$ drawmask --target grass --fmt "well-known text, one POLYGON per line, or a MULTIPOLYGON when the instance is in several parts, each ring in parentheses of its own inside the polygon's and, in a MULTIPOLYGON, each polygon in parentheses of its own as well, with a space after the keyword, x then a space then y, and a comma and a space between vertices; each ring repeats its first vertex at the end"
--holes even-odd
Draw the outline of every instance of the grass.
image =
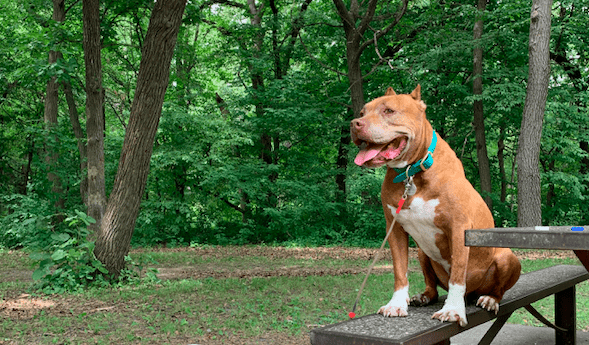
MULTIPOLYGON (((112 288, 92 290, 76 295, 34 295, 30 297, 55 302, 55 307, 24 312, 20 315, 0 308, 0 344, 75 344, 82 343, 105 344, 144 344, 253 343, 260 339, 271 339, 270 343, 308 343, 308 331, 314 327, 346 320, 364 276, 358 275, 338 275, 256 278, 192 279, 184 278, 112 288)), ((198 268, 213 265, 245 268, 265 266, 269 270, 288 270, 291 266, 304 268, 357 266, 367 268, 370 262, 365 259, 274 259, 256 256, 199 258, 194 252, 142 252, 133 254, 134 260, 141 260, 142 256, 150 255, 163 267, 190 266, 198 268)), ((26 281, 7 281, 5 273, 16 269, 29 270, 30 262, 24 254, 4 251, 0 255, 0 299, 10 300, 26 292, 30 283, 26 281)), ((359 316, 373 313, 391 298, 393 274, 371 275, 365 288, 357 312, 359 316)), ((585 282, 577 286, 577 324, 579 329, 589 329, 589 284, 585 282)), ((524 272, 559 264, 578 264, 574 259, 544 259, 540 260, 521 260, 524 272)), ((410 295, 423 291, 423 280, 416 261, 410 261, 410 295)), ((527 311, 521 310, 513 314, 509 323, 540 326, 527 311)), ((554 298, 547 298, 533 305, 549 319, 554 319, 554 298)), ((381 260, 380 265, 391 264, 381 260)))

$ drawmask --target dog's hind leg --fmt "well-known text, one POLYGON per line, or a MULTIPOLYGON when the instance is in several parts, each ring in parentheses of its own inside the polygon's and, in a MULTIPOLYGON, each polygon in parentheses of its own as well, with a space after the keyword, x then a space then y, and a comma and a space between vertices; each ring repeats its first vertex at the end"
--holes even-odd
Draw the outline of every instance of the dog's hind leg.
POLYGON ((495 248, 494 262, 490 269, 488 276, 493 278, 487 280, 484 285, 479 288, 480 297, 477 301, 476 305, 491 311, 493 311, 497 314, 499 310, 499 303, 502 299, 505 292, 515 284, 519 278, 521 270, 521 266, 518 259, 509 249, 501 248, 495 248))
POLYGON ((437 302, 438 298, 437 286, 438 284, 438 279, 435 272, 430 258, 420 249, 418 251, 418 256, 419 260, 425 280, 426 287, 425 292, 414 295, 410 300, 410 304, 413 306, 424 306, 433 303, 437 302))

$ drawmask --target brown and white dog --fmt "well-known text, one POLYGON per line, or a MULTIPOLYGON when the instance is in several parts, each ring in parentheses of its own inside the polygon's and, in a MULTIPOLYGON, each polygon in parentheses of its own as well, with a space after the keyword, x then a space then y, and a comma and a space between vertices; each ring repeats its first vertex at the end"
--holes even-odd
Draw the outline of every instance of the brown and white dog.
POLYGON ((431 316, 442 321, 457 321, 462 327, 467 324, 464 299, 466 295, 478 297, 477 305, 497 313, 504 293, 515 284, 519 277, 521 269, 520 263, 510 249, 502 248, 465 247, 464 232, 468 229, 495 227, 492 214, 483 200, 466 178, 462 164, 448 144, 433 130, 425 115, 426 105, 421 99, 421 89, 419 84, 411 94, 397 95, 391 87, 385 95, 365 104, 360 118, 351 121, 351 133, 354 143, 361 149, 354 162, 359 165, 372 168, 384 165, 388 167, 382 189, 382 200, 388 231, 396 218, 389 240, 394 270, 394 293, 389 303, 379 309, 378 313, 388 317, 407 316, 407 305, 426 305, 438 300, 438 284, 449 292, 442 309, 431 316), (410 298, 408 294, 408 235, 412 236, 419 247, 418 254, 426 285, 425 291, 410 298), (404 195, 406 200, 398 206, 404 195))

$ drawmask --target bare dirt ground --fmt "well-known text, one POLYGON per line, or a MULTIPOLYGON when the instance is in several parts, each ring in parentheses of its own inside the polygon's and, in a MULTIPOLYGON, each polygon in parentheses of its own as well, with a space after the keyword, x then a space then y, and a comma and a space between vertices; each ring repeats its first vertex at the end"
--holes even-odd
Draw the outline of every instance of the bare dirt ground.
MULTIPOLYGON (((262 257, 272 259, 284 259, 288 258, 314 260, 334 259, 349 260, 365 260, 370 263, 377 253, 377 249, 348 248, 337 247, 331 248, 291 248, 248 246, 244 247, 233 246, 229 247, 154 249, 136 250, 132 252, 188 252, 201 258, 222 259, 232 257, 262 257)), ((270 270, 259 267, 237 269, 214 267, 214 262, 210 265, 199 265, 179 267, 157 267, 159 279, 196 279, 210 277, 219 279, 232 278, 272 277, 279 276, 296 277, 353 274, 365 274, 367 265, 362 267, 324 268, 319 265, 308 267, 287 266, 270 270)), ((0 301, 0 317, 15 320, 26 320, 32 318, 42 310, 48 314, 61 316, 99 313, 125 307, 109 305, 99 301, 76 302, 72 299, 55 295, 49 299, 36 297, 23 293, 16 295, 5 294, 4 299, 0 301)), ((281 344, 285 345, 308 344, 308 333, 294 336, 278 333, 268 333, 263 337, 252 339, 245 339, 237 333, 220 341, 204 336, 196 342, 202 344, 281 344)), ((516 255, 521 259, 574 258, 572 251, 539 251, 517 251, 516 255)), ((1 270, 2 281, 31 281, 32 271, 1 270)), ((373 274, 381 274, 392 271, 392 265, 381 265, 373 269, 373 274)), ((383 250, 379 255, 380 261, 391 262, 389 250, 383 250)), ((410 258, 417 259, 417 249, 410 248, 410 258)), ((195 343, 193 338, 183 343, 195 343)), ((19 253, 8 253, 17 256, 27 254, 19 253)), ((8 344, 1 339, 0 344, 8 344)), ((182 339, 173 339, 182 343, 182 339)))
MULTIPOLYGON (((153 252, 188 252, 203 259, 220 259, 232 257, 263 257, 271 259, 295 259, 318 260, 332 259, 337 260, 364 260, 372 262, 379 249, 333 247, 309 248, 297 248, 246 246, 228 246, 226 247, 191 248, 190 247, 178 248, 135 249, 130 253, 153 252)), ((158 278, 168 280, 168 279, 237 278, 269 277, 282 276, 290 277, 336 275, 366 273, 366 267, 325 268, 321 267, 305 268, 294 266, 282 267, 278 270, 265 270, 259 267, 243 268, 238 269, 218 267, 214 263, 210 265, 202 265, 171 267, 155 267, 159 271, 158 278)), ((520 259, 575 258, 573 251, 562 251, 534 250, 532 251, 516 251, 516 256, 520 259)), ((2 281, 31 281, 32 270, 0 270, 2 281)), ((379 261, 390 262, 391 264, 385 266, 379 265, 373 270, 375 274, 389 272, 392 268, 392 262, 390 251, 385 248, 379 254, 379 261)), ((409 248, 409 259, 417 259, 417 248, 409 248)), ((28 255, 23 252, 10 252, 9 255, 22 256, 28 255)))
MULTIPOLYGON (((232 247, 156 249, 155 251, 187 251, 194 252, 202 258, 210 258, 245 257, 249 256, 264 257, 272 259, 286 259, 284 258, 315 260, 333 259, 338 260, 362 260, 373 261, 379 249, 351 248, 336 247, 330 248, 294 248, 272 247, 244 247, 230 246, 232 247)), ((192 278, 197 279, 209 277, 218 278, 241 278, 282 276, 293 277, 353 274, 362 274, 366 272, 366 267, 327 268, 317 267, 312 268, 288 267, 283 267, 279 270, 273 270, 269 271, 259 267, 247 269, 225 270, 218 267, 209 267, 205 265, 194 267, 160 267, 158 277, 162 279, 177 279, 192 278)), ((573 251, 558 251, 537 250, 525 252, 516 251, 517 259, 575 258, 573 251)), ((372 272, 375 274, 392 272, 392 265, 378 265, 372 272)), ((392 263, 390 251, 385 248, 378 254, 379 260, 392 263)), ((409 248, 409 259, 417 259, 417 248, 409 248)))

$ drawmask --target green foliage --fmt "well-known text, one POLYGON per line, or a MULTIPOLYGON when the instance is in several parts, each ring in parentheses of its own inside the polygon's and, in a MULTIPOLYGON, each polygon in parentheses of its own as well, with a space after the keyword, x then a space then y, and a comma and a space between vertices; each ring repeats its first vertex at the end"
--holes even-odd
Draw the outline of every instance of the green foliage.
POLYGON ((78 210, 75 215, 64 219, 67 226, 63 232, 52 232, 46 245, 45 241, 32 245, 38 249, 29 256, 39 266, 33 273, 33 279, 36 283, 34 288, 48 294, 67 292, 79 292, 90 286, 103 286, 107 285, 104 275, 108 273, 101 262, 94 257, 94 242, 88 240, 87 226, 96 221, 78 210))
POLYGON ((160 283, 161 281, 157 276, 158 270, 147 265, 157 265, 158 263, 150 254, 144 255, 134 259, 129 255, 125 256, 126 267, 122 270, 117 282, 116 285, 120 287, 122 286, 147 284, 160 283))
POLYGON ((2 230, 0 233, 0 247, 15 248, 27 246, 31 245, 33 241, 39 241, 39 229, 43 229, 47 227, 51 214, 51 208, 47 201, 35 196, 30 196, 15 194, 9 195, 0 195, 0 227, 2 230))
MULTIPOLYGON (((188 5, 176 45, 165 102, 153 150, 150 173, 132 241, 133 246, 176 246, 192 244, 296 243, 310 245, 370 245, 380 242, 386 230, 379 198, 384 169, 365 172, 352 164, 357 148, 351 144, 342 146, 350 119, 350 87, 347 79, 346 36, 331 0, 313 0, 304 12, 300 2, 282 2, 262 9, 260 26, 253 24, 249 8, 234 6, 245 2, 188 5), (347 150, 349 164, 344 168, 337 167, 338 156, 347 150), (335 178, 345 177, 346 191, 341 192, 335 178)), ((493 212, 497 226, 516 226, 517 182, 515 158, 526 91, 530 3, 519 1, 488 3, 481 42, 472 42, 475 6, 464 2, 411 2, 397 26, 377 42, 382 61, 372 45, 360 55, 365 101, 381 96, 389 85, 399 92, 410 92, 419 82, 430 122, 457 153, 473 186, 479 187, 478 166, 472 120, 472 104, 477 99, 483 100, 487 143, 491 167, 493 212), (483 45, 483 95, 472 96, 472 51, 475 44, 483 45), (504 144, 502 166, 497 158, 500 142, 504 144)), ((51 235, 72 232, 70 225, 51 224, 57 216, 85 208, 79 191, 87 172, 81 170, 77 142, 72 132, 68 107, 60 85, 57 127, 46 132, 43 119, 46 82, 52 77, 71 83, 77 113, 84 114, 85 95, 81 13, 82 2, 72 3, 62 24, 51 20, 51 6, 38 1, 26 2, 4 2, 0 16, 0 76, 0 245, 11 248, 36 245, 56 251, 63 243, 51 235), (63 193, 55 193, 46 174, 55 173, 62 181, 63 193), (50 49, 61 51, 63 57, 51 65, 46 61, 50 49), (59 155, 59 164, 51 166, 45 160, 48 152, 59 155), (64 200, 64 209, 54 206, 59 199, 64 200)), ((543 222, 547 224, 574 224, 588 221, 589 162, 581 143, 587 142, 588 65, 586 0, 556 2, 553 17, 551 86, 542 136, 542 182, 543 222), (566 63, 555 62, 556 53, 567 58, 566 63)), ((101 13, 105 131, 106 195, 112 187, 133 99, 144 38, 153 2, 141 0, 126 2, 105 1, 101 13)), ((373 28, 383 27, 393 18, 399 2, 379 2, 373 28)), ((370 40, 375 34, 370 28, 363 39, 370 40)))

